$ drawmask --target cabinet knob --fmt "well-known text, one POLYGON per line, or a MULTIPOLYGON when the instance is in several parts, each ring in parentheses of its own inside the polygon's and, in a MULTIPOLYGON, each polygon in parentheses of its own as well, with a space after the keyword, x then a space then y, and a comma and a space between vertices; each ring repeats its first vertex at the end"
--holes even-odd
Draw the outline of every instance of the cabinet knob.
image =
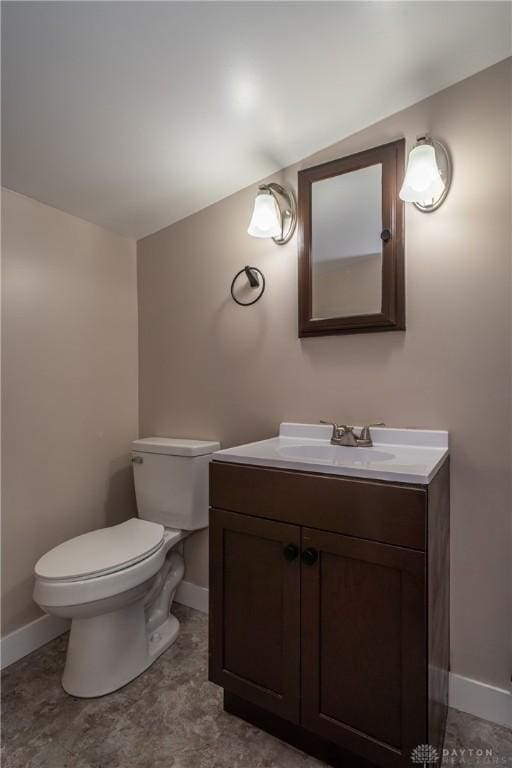
POLYGON ((297 558, 299 550, 297 546, 293 544, 287 544, 283 549, 283 555, 286 560, 291 562, 297 558))
POLYGON ((318 552, 313 548, 308 548, 303 551, 302 556, 302 561, 304 565, 308 566, 312 566, 317 562, 318 558, 318 552))

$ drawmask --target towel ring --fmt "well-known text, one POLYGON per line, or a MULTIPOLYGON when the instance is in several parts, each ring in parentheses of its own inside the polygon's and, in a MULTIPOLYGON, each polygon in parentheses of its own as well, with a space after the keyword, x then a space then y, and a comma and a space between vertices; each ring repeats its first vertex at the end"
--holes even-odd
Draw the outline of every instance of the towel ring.
POLYGON ((233 299, 239 306, 250 306, 256 303, 262 296, 265 290, 265 278, 261 270, 255 267, 246 266, 238 272, 232 280, 230 292, 233 299), (235 286, 238 279, 244 273, 247 277, 248 281, 251 288, 260 288, 258 295, 253 300, 246 302, 242 301, 235 296, 235 286))

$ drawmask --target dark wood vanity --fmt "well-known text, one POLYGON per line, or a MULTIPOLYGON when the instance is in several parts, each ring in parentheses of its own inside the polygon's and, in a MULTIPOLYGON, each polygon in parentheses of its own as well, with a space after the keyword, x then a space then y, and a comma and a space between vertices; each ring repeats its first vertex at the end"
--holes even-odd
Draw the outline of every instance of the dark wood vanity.
POLYGON ((215 461, 210 464, 210 620, 209 679, 224 688, 224 708, 333 765, 411 766, 411 751, 421 743, 442 750, 447 706, 449 654, 449 461, 445 461, 429 485, 400 484, 215 461))

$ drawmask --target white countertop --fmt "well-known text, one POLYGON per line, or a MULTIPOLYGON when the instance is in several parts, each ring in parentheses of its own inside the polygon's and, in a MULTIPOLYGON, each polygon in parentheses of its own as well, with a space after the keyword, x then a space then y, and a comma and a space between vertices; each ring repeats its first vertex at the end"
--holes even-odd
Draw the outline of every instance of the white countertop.
POLYGON ((371 428, 373 448, 335 446, 330 443, 332 428, 328 425, 315 425, 282 423, 277 437, 214 452, 214 461, 256 465, 309 472, 314 472, 403 483, 428 485, 448 454, 448 432, 439 430, 400 429, 390 428, 371 428))

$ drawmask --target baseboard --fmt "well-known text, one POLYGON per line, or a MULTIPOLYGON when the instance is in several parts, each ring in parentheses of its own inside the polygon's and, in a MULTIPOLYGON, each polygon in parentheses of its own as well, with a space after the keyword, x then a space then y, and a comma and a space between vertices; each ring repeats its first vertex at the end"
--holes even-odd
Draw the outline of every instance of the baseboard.
MULTIPOLYGON (((456 674, 450 672, 449 687, 449 705, 454 708, 507 727, 512 727, 512 695, 510 691, 456 674)), ((0 665, 3 669, 54 639, 69 629, 70 621, 54 616, 45 615, 1 638, 0 645, 0 665)), ((183 580, 176 593, 176 602, 208 614, 208 605, 209 589, 183 580)))
MULTIPOLYGON (((449 705, 454 708, 501 725, 510 727, 512 723, 512 692, 485 683, 455 674, 450 673, 449 690, 449 705)), ((208 588, 201 587, 187 581, 183 581, 178 589, 175 600, 179 603, 208 614, 208 588)))
POLYGON ((39 618, 1 638, 0 647, 0 665, 3 669, 54 639, 69 629, 71 621, 54 616, 44 615, 39 618))
MULTIPOLYGON (((46 644, 68 630, 71 621, 54 616, 44 615, 39 618, 1 638, 0 645, 0 668, 3 669, 46 644)), ((175 598, 177 602, 208 614, 208 598, 209 590, 184 580, 179 587, 175 598)))
POLYGON ((510 727, 512 726, 512 695, 510 691, 459 675, 450 673, 449 684, 449 705, 454 708, 492 722, 510 727))
POLYGON ((208 588, 198 586, 192 583, 193 582, 182 581, 177 591, 175 598, 176 602, 200 611, 204 613, 208 613, 209 597, 209 592, 208 588))

